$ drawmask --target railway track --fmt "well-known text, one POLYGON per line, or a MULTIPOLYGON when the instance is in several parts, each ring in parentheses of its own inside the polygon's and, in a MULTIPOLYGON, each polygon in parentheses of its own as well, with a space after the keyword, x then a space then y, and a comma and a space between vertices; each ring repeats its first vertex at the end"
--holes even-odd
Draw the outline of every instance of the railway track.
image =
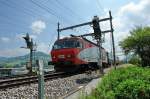
MULTIPOLYGON (((38 82, 38 76, 37 75, 35 76, 36 75, 33 76, 29 75, 31 76, 26 76, 20 77, 9 79, 0 80, 0 89, 11 88, 16 87, 20 85, 22 85, 34 83, 38 82)), ((82 72, 84 71, 80 72, 82 71, 74 73, 69 74, 71 73, 59 72, 52 72, 48 74, 45 74, 44 77, 45 82, 47 80, 59 78, 63 78, 68 77, 73 75, 85 73, 87 71, 82 72)))
MULTIPOLYGON (((2 89, 14 87, 21 85, 27 84, 34 83, 38 82, 38 76, 27 76, 25 77, 21 77, 10 79, 8 79, 0 81, 0 89, 2 89)), ((67 74, 63 72, 60 72, 56 73, 52 73, 44 75, 44 79, 45 81, 51 79, 53 79, 61 77, 66 77, 67 75, 67 74)))

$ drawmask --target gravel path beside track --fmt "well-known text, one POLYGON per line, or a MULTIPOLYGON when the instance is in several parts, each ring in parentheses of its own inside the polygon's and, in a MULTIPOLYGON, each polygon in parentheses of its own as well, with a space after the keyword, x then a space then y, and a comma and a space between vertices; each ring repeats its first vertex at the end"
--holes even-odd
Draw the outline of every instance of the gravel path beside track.
MULTIPOLYGON (((97 75, 94 71, 91 75, 85 74, 80 74, 69 77, 64 78, 60 78, 45 82, 45 95, 47 99, 57 99, 57 98, 66 94, 75 89, 79 86, 87 83, 92 80, 92 78, 97 76, 97 75)), ((0 92, 0 99, 37 99, 38 97, 38 84, 31 84, 29 85, 25 85, 14 88, 1 89, 0 92)))

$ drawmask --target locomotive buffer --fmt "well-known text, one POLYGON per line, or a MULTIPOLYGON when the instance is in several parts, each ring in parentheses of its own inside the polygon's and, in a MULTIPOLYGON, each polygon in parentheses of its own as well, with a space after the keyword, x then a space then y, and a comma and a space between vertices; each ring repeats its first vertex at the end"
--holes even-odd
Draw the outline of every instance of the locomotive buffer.
POLYGON ((110 10, 109 12, 109 18, 106 18, 100 19, 96 16, 94 16, 93 20, 89 22, 84 23, 72 26, 64 28, 62 28, 60 29, 59 25, 60 25, 58 22, 58 28, 57 30, 58 34, 58 38, 59 40, 60 32, 61 32, 65 30, 71 29, 87 25, 92 25, 93 27, 94 33, 92 33, 80 35, 80 37, 87 36, 94 36, 95 40, 96 38, 97 44, 99 47, 99 59, 98 64, 100 68, 100 72, 103 74, 102 59, 102 50, 101 52, 102 48, 101 50, 102 42, 101 37, 102 33, 106 33, 111 32, 112 36, 113 51, 113 55, 114 65, 116 70, 116 66, 115 63, 116 65, 115 51, 114 38, 113 33, 112 18, 110 10), (110 25, 111 29, 110 30, 102 31, 101 32, 100 25, 99 23, 104 21, 108 21, 108 20, 110 21, 110 25))

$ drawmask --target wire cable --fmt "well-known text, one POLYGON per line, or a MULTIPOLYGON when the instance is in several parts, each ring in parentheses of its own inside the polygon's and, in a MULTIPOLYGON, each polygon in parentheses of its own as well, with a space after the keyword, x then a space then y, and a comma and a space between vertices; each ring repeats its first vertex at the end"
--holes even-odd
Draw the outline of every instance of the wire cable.
MULTIPOLYGON (((57 14, 56 14, 52 11, 53 10, 49 8, 41 5, 38 3, 32 0, 29 1, 31 2, 40 8, 44 10, 50 14, 58 18, 58 19, 64 21, 62 22, 66 22, 60 18, 63 16, 59 17, 61 16, 57 16, 57 14)), ((67 20, 66 20, 66 21, 70 22, 67 20)))
POLYGON ((72 13, 73 13, 73 18, 74 16, 74 15, 78 17, 79 20, 83 20, 83 18, 82 18, 76 13, 71 9, 62 3, 58 0, 55 0, 56 2, 67 10, 72 13))

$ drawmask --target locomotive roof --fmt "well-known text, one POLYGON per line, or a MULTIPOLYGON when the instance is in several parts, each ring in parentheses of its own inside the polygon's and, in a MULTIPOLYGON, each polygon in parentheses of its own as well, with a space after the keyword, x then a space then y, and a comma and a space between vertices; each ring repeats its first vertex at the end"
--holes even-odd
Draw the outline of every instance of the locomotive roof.
MULTIPOLYGON (((83 40, 93 44, 93 45, 98 46, 97 44, 83 37, 67 37, 57 40, 58 41, 68 40, 72 39, 73 40, 83 40)), ((103 46, 102 49, 104 49, 103 46)))
POLYGON ((70 40, 81 40, 81 38, 79 37, 66 37, 58 40, 57 41, 70 40))

